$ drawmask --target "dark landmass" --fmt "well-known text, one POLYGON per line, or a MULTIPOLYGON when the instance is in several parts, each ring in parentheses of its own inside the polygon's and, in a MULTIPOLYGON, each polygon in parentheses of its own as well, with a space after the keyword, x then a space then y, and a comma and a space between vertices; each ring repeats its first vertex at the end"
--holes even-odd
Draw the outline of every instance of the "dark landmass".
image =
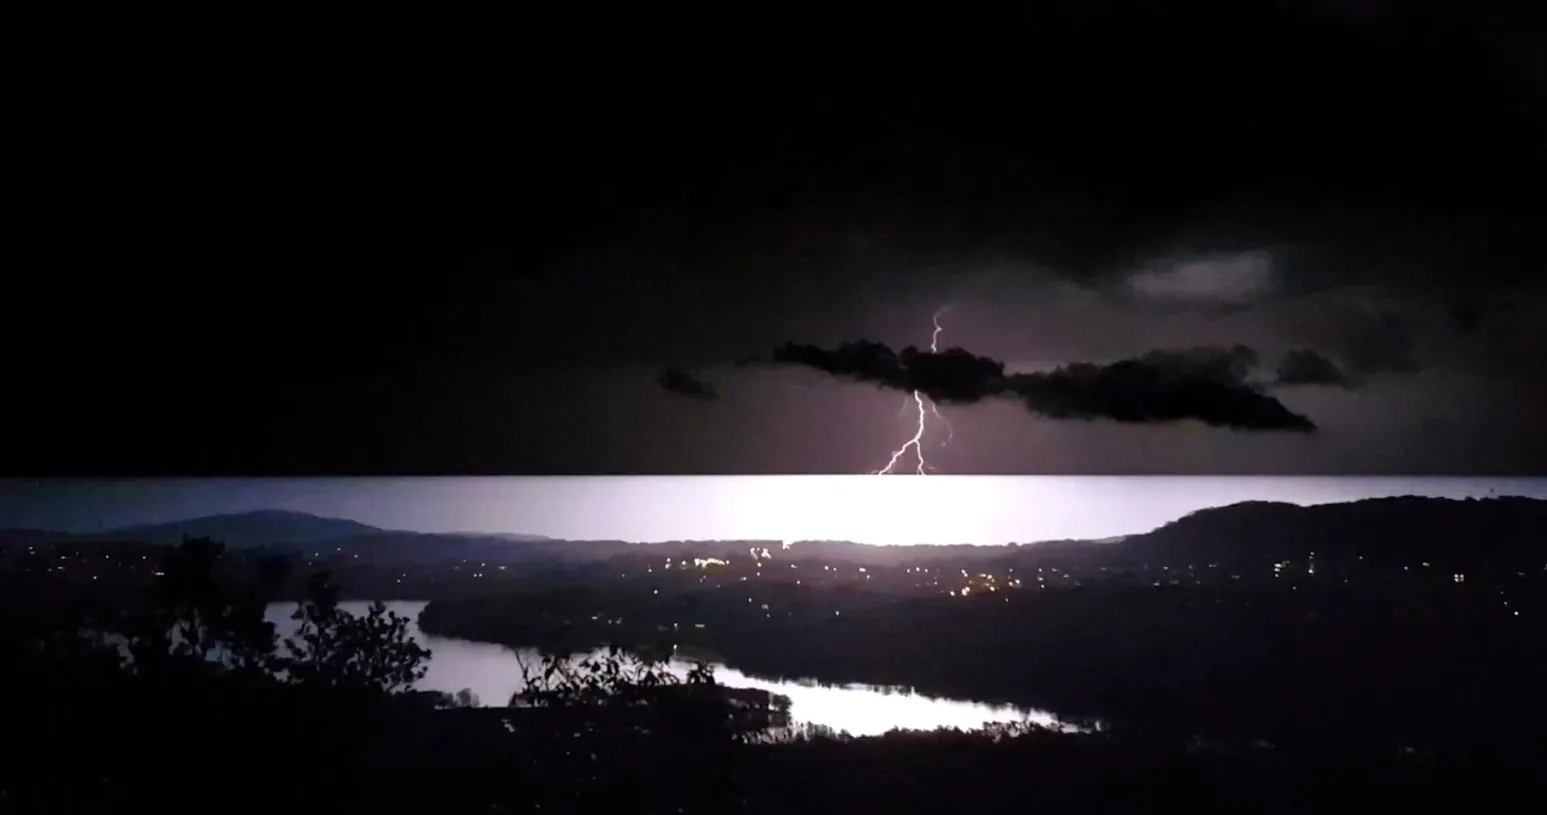
MULTIPOLYGON (((1197 512, 1146 533, 1108 542, 1054 541, 1026 545, 880 547, 837 541, 686 541, 646 544, 606 541, 515 540, 491 535, 435 535, 372 529, 356 535, 349 522, 281 512, 199 519, 157 530, 281 527, 277 544, 250 536, 226 558, 235 572, 277 555, 298 571, 326 569, 347 585, 348 598, 432 600, 419 623, 429 633, 507 644, 577 651, 614 643, 637 648, 690 647, 751 674, 914 687, 922 693, 1045 708, 1072 720, 1100 719, 1136 732, 1265 739, 1279 744, 1347 740, 1354 731, 1389 747, 1488 743, 1503 729, 1537 722, 1530 695, 1544 683, 1547 553, 1538 530, 1547 528, 1547 502, 1517 498, 1458 500, 1405 497, 1313 506, 1251 502, 1197 512), (335 537, 306 541, 304 530, 335 537)), ((25 530, 0 536, 5 585, 47 585, 56 593, 122 599, 157 581, 161 545, 25 530)), ((303 587, 293 580, 279 594, 293 599, 303 587)))
POLYGON ((315 544, 381 533, 381 529, 347 519, 322 517, 306 513, 281 510, 262 510, 249 512, 215 515, 158 524, 141 525, 81 536, 90 539, 130 540, 139 542, 177 545, 184 537, 213 537, 233 548, 245 548, 261 546, 280 547, 315 544))
MULTIPOLYGON (((247 512, 214 515, 155 524, 131 526, 98 533, 76 534, 30 530, 43 538, 63 535, 73 539, 96 540, 118 540, 175 545, 189 537, 208 537, 221 540, 225 546, 235 549, 256 548, 303 551, 328 543, 351 542, 358 546, 369 547, 372 543, 416 537, 426 540, 441 538, 471 542, 505 541, 532 542, 553 540, 544 536, 513 533, 465 533, 432 534, 383 529, 343 518, 324 517, 302 512, 283 510, 259 510, 247 512)), ((0 543, 9 538, 11 531, 0 531, 0 543)))
POLYGON ((689 647, 751 674, 910 687, 930 695, 1001 702, 1046 709, 1072 720, 1102 720, 1127 732, 1178 738, 1199 734, 1310 746, 1369 739, 1371 746, 1479 750, 1547 724, 1534 700, 1547 675, 1547 547, 1536 533, 1547 519, 1547 502, 1519 499, 1467 501, 1397 498, 1308 507, 1256 502, 1202 511, 1143 535, 1108 544, 1074 542, 958 550, 902 547, 863 561, 801 559, 798 546, 687 560, 656 554, 653 546, 565 584, 529 584, 432 602, 419 619, 426 632, 513 645, 580 650, 608 644, 655 648, 689 647))
POLYGON ((420 616, 426 632, 525 646, 578 650, 605 644, 693 647, 749 674, 912 687, 925 695, 1003 702, 1049 710, 1067 721, 1102 720, 1119 732, 1180 739, 1198 735, 1307 746, 1364 741, 1372 748, 1474 749, 1514 740, 1547 723, 1534 701, 1547 676, 1542 659, 1547 598, 1540 579, 1501 595, 1494 583, 1453 590, 1320 588, 1302 580, 1279 588, 1092 586, 976 593, 969 598, 897 598, 870 591, 764 586, 696 592, 569 589, 507 598, 437 601, 420 616))
POLYGON ((1392 563, 1432 562, 1485 569, 1540 568, 1547 560, 1547 544, 1541 536, 1547 522, 1547 501, 1515 497, 1457 500, 1414 497, 1399 497, 1303 507, 1286 503, 1250 502, 1199 511, 1125 542, 1137 558, 1161 556, 1243 563, 1260 558, 1296 560, 1314 554, 1322 558, 1375 560, 1392 563))
POLYGON ((486 594, 512 583, 601 580, 637 562, 713 558, 748 563, 749 553, 765 551, 783 564, 834 564, 892 569, 923 568, 1005 572, 1010 569, 1059 568, 1064 573, 1141 580, 1149 563, 1248 572, 1278 561, 1302 562, 1311 557, 1357 569, 1428 562, 1434 570, 1532 571, 1547 563, 1538 531, 1547 527, 1547 501, 1511 497, 1473 500, 1400 497, 1304 507, 1286 503, 1250 502, 1196 512, 1146 533, 1099 541, 1066 540, 990 545, 879 546, 843 541, 724 540, 635 543, 618 540, 570 541, 523 534, 431 533, 379 529, 348 520, 277 511, 224 515, 88 535, 40 530, 0 530, 0 571, 33 571, 86 582, 108 579, 109 570, 78 567, 104 560, 131 567, 119 546, 173 545, 185 537, 221 537, 216 531, 233 533, 233 559, 279 555, 304 568, 329 568, 356 598, 428 600, 486 594))
POLYGON ((643 543, 614 540, 567 540, 521 533, 427 533, 383 529, 348 520, 277 509, 213 516, 85 534, 33 529, 0 530, 0 548, 56 542, 121 541, 175 545, 186 537, 229 537, 228 548, 303 553, 327 548, 362 555, 384 553, 396 557, 418 548, 417 558, 455 559, 473 554, 500 554, 501 563, 557 558, 574 563, 596 562, 649 547, 654 553, 675 557, 740 555, 751 546, 783 550, 782 558, 840 558, 864 565, 911 562, 932 555, 990 560, 1014 556, 1034 545, 1040 552, 1121 542, 1137 550, 1148 547, 1215 557, 1239 552, 1256 556, 1263 545, 1279 546, 1286 554, 1307 553, 1306 538, 1330 534, 1327 552, 1350 547, 1375 553, 1376 540, 1400 541, 1389 546, 1410 554, 1416 546, 1439 552, 1521 545, 1547 517, 1547 501, 1520 497, 1450 499, 1407 496, 1305 506, 1279 502, 1254 501, 1196 511, 1150 532, 1097 541, 1069 540, 983 544, 884 546, 833 540, 691 540, 643 543), (1250 538, 1250 546, 1240 545, 1243 536, 1250 538))
POLYGON ((1547 557, 1540 540, 1544 501, 1456 501, 1404 498, 1305 508, 1259 502, 1205 511, 1124 540, 989 547, 868 547, 849 543, 695 542, 639 544, 550 542, 373 531, 329 540, 235 546, 210 560, 207 543, 158 544, 30 531, 5 533, 0 551, 0 656, 5 657, 4 735, 23 748, 0 771, 0 799, 10 811, 135 811, 223 802, 225 812, 271 812, 304 794, 308 806, 378 811, 593 811, 626 802, 635 813, 928 811, 1027 800, 1052 811, 1133 810, 1184 800, 1191 811, 1267 812, 1340 811, 1534 811, 1544 714, 1536 698, 1547 679, 1547 557), (432 597, 419 622, 424 630, 563 652, 596 644, 701 649, 753 673, 905 685, 941 695, 1025 703, 1103 727, 1075 735, 997 726, 979 732, 897 733, 870 739, 759 730, 778 719, 777 698, 716 691, 707 672, 678 690, 659 690, 617 654, 579 672, 566 668, 524 707, 467 708, 467 700, 403 690, 427 657, 404 650, 401 621, 312 612, 331 657, 297 663, 263 643, 262 608, 286 596, 322 608, 344 596, 432 597), (155 632, 201 621, 257 665, 289 666, 291 679, 216 665, 164 643, 155 632), (137 643, 133 665, 78 638, 78 631, 126 631, 137 643), (337 565, 368 581, 352 592, 315 575, 337 565), (263 781, 278 772, 294 773, 295 784, 263 781))

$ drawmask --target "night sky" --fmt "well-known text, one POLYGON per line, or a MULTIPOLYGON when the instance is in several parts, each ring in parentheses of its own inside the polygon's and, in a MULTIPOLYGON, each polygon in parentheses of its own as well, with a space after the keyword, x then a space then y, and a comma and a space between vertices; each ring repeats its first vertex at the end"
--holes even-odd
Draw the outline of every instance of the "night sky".
POLYGON ((1547 470, 1543 371, 1547 318, 1547 60, 1541 25, 1507 2, 1157 2, 1041 2, 990 16, 763 12, 700 3, 472 11, 449 5, 306 12, 164 11, 118 5, 13 3, 6 46, 24 65, 14 103, 6 316, 8 437, 0 455, 14 474, 427 473, 582 474, 861 473, 878 470, 916 428, 915 389, 950 422, 930 419, 921 446, 935 473, 1540 474, 1547 470), (938 313, 940 357, 902 352, 929 346, 938 313))

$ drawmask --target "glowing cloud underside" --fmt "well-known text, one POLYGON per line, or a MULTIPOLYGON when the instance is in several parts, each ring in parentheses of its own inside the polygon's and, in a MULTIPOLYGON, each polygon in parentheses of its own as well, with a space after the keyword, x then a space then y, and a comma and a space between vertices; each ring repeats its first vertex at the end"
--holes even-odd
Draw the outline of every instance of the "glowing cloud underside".
MULTIPOLYGON (((914 435, 892 453, 888 463, 880 469, 872 472, 875 476, 897 474, 897 467, 911 447, 916 461, 914 473, 918 475, 926 475, 935 468, 926 461, 923 451, 923 440, 926 433, 929 417, 932 416, 945 427, 947 435, 941 443, 942 447, 949 445, 954 437, 954 429, 950 423, 941 413, 937 405, 920 391, 914 390, 911 395, 911 400, 916 409, 916 423, 914 435)), ((943 329, 939 319, 951 306, 943 306, 932 315, 933 329, 930 344, 930 352, 939 353, 939 337, 943 329)), ((905 401, 899 415, 907 412, 909 402, 905 401)))

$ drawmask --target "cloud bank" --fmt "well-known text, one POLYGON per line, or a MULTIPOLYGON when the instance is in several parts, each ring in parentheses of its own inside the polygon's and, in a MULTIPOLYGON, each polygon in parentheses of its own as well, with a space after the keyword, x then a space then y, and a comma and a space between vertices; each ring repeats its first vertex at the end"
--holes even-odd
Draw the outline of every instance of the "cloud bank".
POLYGON ((717 389, 711 384, 678 367, 671 367, 662 372, 657 378, 657 382, 663 389, 676 394, 703 401, 715 401, 719 396, 717 389))
POLYGON ((1247 346, 1153 351, 1139 357, 1105 364, 1073 363, 1046 372, 1006 373, 1004 362, 954 347, 935 353, 910 346, 898 351, 878 342, 859 339, 830 349, 808 344, 786 343, 756 363, 805 366, 838 377, 905 393, 919 391, 940 404, 971 404, 990 399, 1016 400, 1033 414, 1056 419, 1107 420, 1126 423, 1157 423, 1193 420, 1217 427, 1245 430, 1312 433, 1317 427, 1309 418, 1294 412, 1246 378, 1257 357, 1247 346))

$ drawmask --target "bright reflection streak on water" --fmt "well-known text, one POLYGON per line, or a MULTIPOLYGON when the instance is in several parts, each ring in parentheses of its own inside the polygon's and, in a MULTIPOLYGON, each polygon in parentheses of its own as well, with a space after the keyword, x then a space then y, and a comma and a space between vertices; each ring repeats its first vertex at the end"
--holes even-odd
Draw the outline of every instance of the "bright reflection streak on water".
MULTIPOLYGON (((857 736, 878 735, 893 729, 979 728, 986 722, 1030 722, 1046 726, 1067 727, 1047 712, 963 701, 927 698, 897 690, 858 685, 824 687, 813 683, 759 679, 716 664, 716 681, 729 687, 761 689, 790 697, 793 722, 824 726, 857 736)), ((389 609, 410 619, 410 634, 433 651, 429 669, 417 689, 454 693, 465 688, 474 692, 485 706, 503 706, 522 686, 519 658, 534 666, 538 659, 534 651, 517 651, 499 645, 424 635, 415 622, 425 602, 400 601, 388 603, 389 609)), ((285 603, 271 605, 265 617, 276 625, 281 636, 294 631, 295 623, 289 619, 295 604, 285 603)), ((341 606, 355 615, 366 613, 369 603, 348 601, 341 606)), ((685 677, 688 663, 673 663, 671 672, 685 677)))

